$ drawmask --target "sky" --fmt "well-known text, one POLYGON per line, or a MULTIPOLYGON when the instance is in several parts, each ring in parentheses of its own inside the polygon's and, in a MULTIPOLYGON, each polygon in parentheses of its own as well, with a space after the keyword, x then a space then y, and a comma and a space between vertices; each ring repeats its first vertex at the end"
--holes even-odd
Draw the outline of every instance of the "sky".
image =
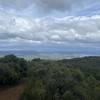
POLYGON ((100 55, 100 0, 0 0, 0 50, 24 50, 51 51, 67 51, 87 53, 92 53, 100 55))

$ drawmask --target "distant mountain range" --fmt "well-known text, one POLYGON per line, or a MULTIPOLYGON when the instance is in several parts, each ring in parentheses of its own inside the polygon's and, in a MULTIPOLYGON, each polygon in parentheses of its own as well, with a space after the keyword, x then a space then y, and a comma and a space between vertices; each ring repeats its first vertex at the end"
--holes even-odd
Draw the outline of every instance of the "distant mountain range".
POLYGON ((90 54, 88 53, 86 54, 85 52, 85 54, 81 52, 72 52, 68 51, 70 52, 66 51, 67 52, 63 51, 41 51, 27 50, 7 50, 9 51, 6 50, 2 51, 4 50, 0 50, 0 56, 5 56, 6 55, 13 54, 17 56, 26 58, 27 59, 39 58, 48 59, 60 59, 73 58, 87 56, 100 56, 97 54, 98 55, 94 54, 90 54))

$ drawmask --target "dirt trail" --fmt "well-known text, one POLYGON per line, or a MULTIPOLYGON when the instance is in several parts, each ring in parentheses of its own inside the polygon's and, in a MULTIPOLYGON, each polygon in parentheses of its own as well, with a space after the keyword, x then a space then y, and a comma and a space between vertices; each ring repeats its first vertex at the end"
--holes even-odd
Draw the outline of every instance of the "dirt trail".
POLYGON ((26 83, 25 85, 25 82, 22 82, 16 86, 6 89, 2 90, 0 90, 0 100, 19 100, 20 95, 23 91, 25 87, 26 83))

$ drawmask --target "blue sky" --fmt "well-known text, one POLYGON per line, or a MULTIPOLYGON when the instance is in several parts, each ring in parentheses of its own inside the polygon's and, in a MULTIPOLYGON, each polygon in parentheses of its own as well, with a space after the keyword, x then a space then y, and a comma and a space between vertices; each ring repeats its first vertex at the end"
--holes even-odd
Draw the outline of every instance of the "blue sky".
POLYGON ((100 48, 100 0, 0 0, 0 50, 18 50, 22 49, 27 50, 32 49, 30 50, 45 51, 53 50, 56 51, 68 51, 77 52, 79 51, 85 53, 89 52, 99 54, 100 48))

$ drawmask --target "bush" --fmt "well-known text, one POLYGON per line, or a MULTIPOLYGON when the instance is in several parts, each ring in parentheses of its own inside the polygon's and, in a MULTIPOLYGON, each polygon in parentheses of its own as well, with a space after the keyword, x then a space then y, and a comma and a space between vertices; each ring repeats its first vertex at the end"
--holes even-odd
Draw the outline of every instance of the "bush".
POLYGON ((16 57, 17 56, 12 55, 8 55, 0 59, 0 85, 11 85, 16 83, 22 78, 25 76, 26 76, 27 72, 27 63, 24 59, 16 57))
MULTIPOLYGON (((32 60, 30 64, 31 68, 29 74, 29 83, 27 87, 21 97, 22 97, 21 100, 99 100, 100 98, 100 82, 95 75, 93 70, 92 69, 93 68, 97 69, 94 71, 98 71, 98 75, 100 72, 99 67, 96 66, 98 65, 92 66, 90 69, 90 65, 89 67, 86 67, 87 65, 87 63, 83 64, 83 63, 81 59, 81 63, 79 59, 78 60, 79 61, 78 63, 76 58, 75 60, 77 62, 75 63, 72 58, 72 61, 68 60, 56 61, 50 61, 42 60, 38 59, 40 60, 32 60), (85 66, 84 68, 83 65, 85 66), (77 65, 79 66, 76 66, 77 65)), ((85 59, 85 58, 82 59, 86 62, 87 58, 84 60, 85 59)), ((90 61, 88 64, 91 63, 90 61)))

